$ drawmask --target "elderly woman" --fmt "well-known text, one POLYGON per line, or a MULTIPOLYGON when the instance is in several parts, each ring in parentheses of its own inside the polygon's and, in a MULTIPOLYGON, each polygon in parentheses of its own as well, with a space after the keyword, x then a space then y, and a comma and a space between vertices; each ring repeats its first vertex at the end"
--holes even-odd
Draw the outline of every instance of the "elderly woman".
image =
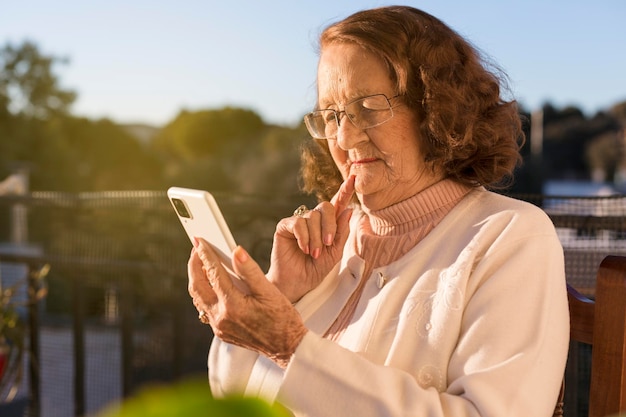
POLYGON ((297 416, 552 416, 564 369, 568 343, 568 313, 562 249, 549 218, 537 207, 488 191, 509 179, 519 159, 520 122, 516 105, 500 98, 500 80, 482 64, 478 53, 456 33, 433 16, 410 7, 389 7, 359 12, 325 29, 320 37, 317 109, 304 118, 313 140, 305 153, 303 173, 307 191, 318 193, 321 203, 311 211, 301 208, 277 225, 269 270, 266 275, 240 246, 233 252, 233 264, 225 268, 207 243, 198 239, 189 261, 189 290, 202 321, 210 325, 216 335, 209 354, 209 379, 214 396, 239 393, 279 402, 297 416))

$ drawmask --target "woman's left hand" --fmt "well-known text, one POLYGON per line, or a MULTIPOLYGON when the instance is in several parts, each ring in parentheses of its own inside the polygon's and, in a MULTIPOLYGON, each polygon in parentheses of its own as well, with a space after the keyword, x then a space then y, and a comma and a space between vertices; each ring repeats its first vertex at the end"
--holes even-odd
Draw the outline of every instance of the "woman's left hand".
POLYGON ((350 206, 354 193, 355 176, 351 176, 342 183, 334 197, 329 201, 321 202, 315 209, 306 211, 303 215, 295 215, 281 220, 277 225, 271 254, 271 264, 266 277, 292 302, 296 302, 307 293, 319 285, 332 269, 340 261, 349 233, 349 224, 352 213, 350 206))
POLYGON ((206 241, 198 238, 188 263, 188 291, 201 316, 205 316, 217 337, 226 342, 258 352, 268 357, 284 369, 307 331, 298 312, 289 301, 273 284, 268 281, 258 265, 241 246, 233 251, 232 267, 237 277, 232 276, 222 263, 221 259, 206 241), (234 280, 240 280, 236 286, 234 280))

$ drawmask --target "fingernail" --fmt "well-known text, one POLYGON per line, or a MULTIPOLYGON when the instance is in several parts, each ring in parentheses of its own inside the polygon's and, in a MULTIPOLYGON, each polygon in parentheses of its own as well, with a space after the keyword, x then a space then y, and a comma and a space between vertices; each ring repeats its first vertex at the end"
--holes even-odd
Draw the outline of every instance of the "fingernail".
POLYGON ((249 255, 246 250, 242 247, 238 245, 234 251, 234 255, 236 258, 240 263, 244 263, 248 261, 249 257, 249 255))
POLYGON ((326 235, 324 239, 324 244, 328 246, 330 246, 333 242, 333 235, 329 233, 329 234, 326 235))
POLYGON ((310 254, 310 247, 307 245, 304 249, 304 253, 306 254, 310 254))
POLYGON ((199 240, 198 237, 194 237, 193 240, 193 245, 196 249, 197 248, 199 244, 199 240))
POLYGON ((320 255, 321 251, 321 249, 320 248, 316 248, 315 250, 314 248, 312 255, 313 259, 318 259, 320 255))

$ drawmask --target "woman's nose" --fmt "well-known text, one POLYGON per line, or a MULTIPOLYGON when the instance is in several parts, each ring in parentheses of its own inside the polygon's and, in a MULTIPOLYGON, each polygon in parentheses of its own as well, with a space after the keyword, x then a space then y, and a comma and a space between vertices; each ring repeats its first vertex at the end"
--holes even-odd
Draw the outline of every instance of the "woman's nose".
POLYGON ((349 118, 344 113, 339 116, 340 118, 337 130, 337 144, 341 149, 346 150, 353 148, 358 144, 366 141, 369 139, 365 131, 355 126, 349 118))

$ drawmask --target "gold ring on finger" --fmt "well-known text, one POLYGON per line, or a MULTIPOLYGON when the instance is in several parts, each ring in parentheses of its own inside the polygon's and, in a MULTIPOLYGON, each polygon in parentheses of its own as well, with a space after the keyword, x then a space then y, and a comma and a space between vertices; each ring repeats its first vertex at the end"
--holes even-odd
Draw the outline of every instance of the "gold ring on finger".
POLYGON ((206 324, 210 324, 209 318, 207 313, 203 310, 202 309, 199 313, 198 318, 201 323, 206 324))
POLYGON ((293 213, 294 216, 302 218, 304 217, 304 215, 310 211, 307 207, 306 205, 300 205, 293 213))

